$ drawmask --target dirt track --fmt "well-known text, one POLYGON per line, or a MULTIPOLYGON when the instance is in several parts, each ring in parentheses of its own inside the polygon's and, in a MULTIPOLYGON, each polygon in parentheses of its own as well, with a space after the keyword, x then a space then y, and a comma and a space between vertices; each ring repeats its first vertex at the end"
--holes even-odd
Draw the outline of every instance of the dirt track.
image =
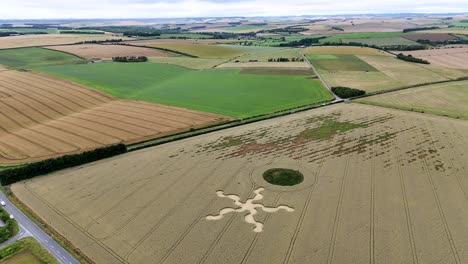
POLYGON ((174 107, 127 100, 118 100, 108 95, 80 85, 38 74, 0 69, 0 164, 17 164, 91 149, 120 142, 129 143, 154 138, 173 133, 220 122, 228 119, 221 116, 174 107))
POLYGON ((66 170, 13 185, 12 191, 49 224, 60 232, 97 263, 269 263, 312 263, 317 264, 366 263, 468 263, 468 208, 468 162, 466 158, 468 122, 459 120, 364 105, 341 104, 189 139, 131 153, 78 168, 66 170), (271 210, 268 214, 260 209, 254 219, 264 225, 263 232, 254 232, 254 225, 244 219, 245 213, 230 213, 222 208, 235 208, 234 201, 238 195, 241 205, 260 187, 266 188, 256 203, 275 208, 282 205, 294 210, 271 210), (287 168, 301 171, 305 178, 304 183, 291 187, 272 186, 262 179, 262 173, 271 168, 287 168), (222 218, 214 217, 221 212, 228 213, 222 218))

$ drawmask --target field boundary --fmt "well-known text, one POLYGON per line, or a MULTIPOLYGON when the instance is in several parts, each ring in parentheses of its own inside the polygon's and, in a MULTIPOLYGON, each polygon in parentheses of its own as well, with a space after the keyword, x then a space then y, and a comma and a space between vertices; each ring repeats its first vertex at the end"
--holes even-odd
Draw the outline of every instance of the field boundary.
POLYGON ((194 55, 182 52, 169 49, 157 47, 148 46, 144 45, 137 45, 125 43, 117 43, 116 45, 130 46, 132 47, 147 48, 154 49, 167 52, 174 53, 176 54, 185 56, 193 58, 199 58, 199 57, 194 55))

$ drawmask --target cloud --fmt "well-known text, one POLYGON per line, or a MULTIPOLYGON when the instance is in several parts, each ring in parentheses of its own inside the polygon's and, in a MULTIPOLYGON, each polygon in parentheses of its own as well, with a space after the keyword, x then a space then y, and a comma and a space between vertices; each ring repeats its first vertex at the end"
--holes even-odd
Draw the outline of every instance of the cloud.
POLYGON ((383 1, 367 0, 355 1, 333 0, 326 1, 306 0, 285 1, 281 0, 177 0, 170 1, 166 0, 53 0, 1 0, 0 18, 4 19, 27 18, 156 18, 189 17, 234 16, 276 16, 299 15, 321 15, 342 14, 418 12, 438 13, 445 12, 468 12, 468 2, 464 0, 448 0, 444 1, 426 0, 415 0, 411 1, 403 0, 383 1))

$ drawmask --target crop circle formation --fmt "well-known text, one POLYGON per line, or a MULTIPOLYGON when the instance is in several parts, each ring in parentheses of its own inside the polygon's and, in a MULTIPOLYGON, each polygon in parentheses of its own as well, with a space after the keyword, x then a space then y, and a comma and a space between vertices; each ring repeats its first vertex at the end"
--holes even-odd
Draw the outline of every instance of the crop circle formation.
POLYGON ((268 170, 263 173, 263 176, 264 180, 271 184, 275 185, 284 186, 293 186, 301 183, 304 181, 304 177, 302 173, 301 172, 290 169, 280 168, 274 168, 268 170))

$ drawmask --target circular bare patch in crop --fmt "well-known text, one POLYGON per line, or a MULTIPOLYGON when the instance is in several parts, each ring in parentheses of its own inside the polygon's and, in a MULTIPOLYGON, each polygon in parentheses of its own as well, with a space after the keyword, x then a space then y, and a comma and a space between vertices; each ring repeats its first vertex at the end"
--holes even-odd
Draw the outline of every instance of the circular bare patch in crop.
POLYGON ((271 184, 275 185, 284 186, 293 186, 302 183, 304 180, 304 175, 300 172, 295 170, 282 168, 273 168, 264 172, 263 175, 264 180, 271 184))

